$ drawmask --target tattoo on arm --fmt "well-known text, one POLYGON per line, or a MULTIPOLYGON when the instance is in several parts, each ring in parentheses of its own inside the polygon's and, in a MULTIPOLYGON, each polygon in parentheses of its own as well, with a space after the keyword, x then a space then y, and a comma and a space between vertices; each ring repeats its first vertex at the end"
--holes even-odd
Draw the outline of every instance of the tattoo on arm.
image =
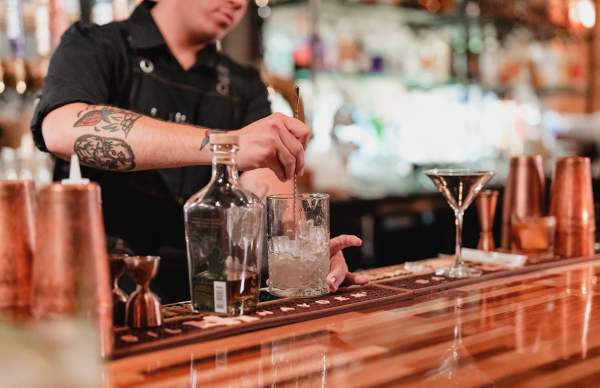
POLYGON ((119 171, 129 171, 134 169, 136 165, 133 151, 130 145, 121 139, 115 138, 109 138, 88 134, 78 137, 74 144, 74 151, 84 165, 100 169, 119 171))
POLYGON ((79 112, 77 121, 72 125, 75 127, 93 127, 94 130, 98 132, 105 131, 112 133, 122 131, 126 137, 132 128, 136 120, 138 120, 142 115, 121 109, 105 106, 91 106, 86 109, 79 112))

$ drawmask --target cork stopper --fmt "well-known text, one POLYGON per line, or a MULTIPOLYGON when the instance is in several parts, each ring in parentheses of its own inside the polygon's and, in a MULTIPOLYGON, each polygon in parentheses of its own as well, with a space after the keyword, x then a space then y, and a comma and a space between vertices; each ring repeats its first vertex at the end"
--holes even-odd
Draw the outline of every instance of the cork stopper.
POLYGON ((210 144, 217 145, 238 145, 239 143, 239 136, 237 135, 225 133, 220 133, 216 134, 210 134, 209 139, 210 144))

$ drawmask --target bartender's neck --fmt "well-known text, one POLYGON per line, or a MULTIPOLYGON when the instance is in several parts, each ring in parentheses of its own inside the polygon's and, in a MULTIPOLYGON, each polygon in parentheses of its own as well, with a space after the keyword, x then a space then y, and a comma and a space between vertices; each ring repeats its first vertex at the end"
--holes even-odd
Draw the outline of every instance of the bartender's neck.
POLYGON ((186 27, 184 23, 178 23, 180 10, 173 6, 174 2, 159 2, 152 8, 151 13, 168 47, 181 66, 186 70, 192 67, 196 61, 197 52, 207 46, 210 42, 192 34, 186 27))

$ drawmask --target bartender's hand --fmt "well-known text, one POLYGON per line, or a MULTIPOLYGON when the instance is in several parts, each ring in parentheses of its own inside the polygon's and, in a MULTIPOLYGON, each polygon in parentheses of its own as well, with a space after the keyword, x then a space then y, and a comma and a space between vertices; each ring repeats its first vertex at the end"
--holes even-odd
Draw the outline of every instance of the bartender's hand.
POLYGON ((362 240, 355 236, 351 235, 340 235, 330 240, 330 272, 327 277, 327 282, 330 292, 335 292, 342 283, 348 285, 362 285, 367 284, 369 280, 366 275, 350 273, 348 268, 342 250, 349 247, 357 247, 362 245, 362 240))
POLYGON ((301 121, 279 113, 274 113, 235 132, 239 135, 240 149, 237 160, 239 169, 243 171, 261 168, 270 168, 282 182, 293 178, 294 174, 302 175, 304 171, 304 147, 311 131, 301 121))

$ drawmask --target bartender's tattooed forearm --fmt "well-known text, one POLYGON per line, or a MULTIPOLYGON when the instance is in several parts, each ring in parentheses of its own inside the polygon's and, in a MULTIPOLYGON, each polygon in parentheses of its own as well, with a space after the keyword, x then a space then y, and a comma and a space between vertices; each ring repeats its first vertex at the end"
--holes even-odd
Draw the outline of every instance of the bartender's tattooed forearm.
POLYGON ((121 139, 115 138, 109 138, 88 134, 78 137, 74 144, 74 151, 84 165, 100 169, 118 171, 129 171, 134 169, 136 165, 133 151, 129 144, 121 139))
POLYGON ((83 110, 78 113, 78 120, 74 123, 73 127, 93 127, 94 130, 98 132, 105 131, 112 133, 122 131, 126 137, 134 125, 135 121, 139 119, 142 115, 122 109, 105 106, 90 106, 84 110, 83 110))

